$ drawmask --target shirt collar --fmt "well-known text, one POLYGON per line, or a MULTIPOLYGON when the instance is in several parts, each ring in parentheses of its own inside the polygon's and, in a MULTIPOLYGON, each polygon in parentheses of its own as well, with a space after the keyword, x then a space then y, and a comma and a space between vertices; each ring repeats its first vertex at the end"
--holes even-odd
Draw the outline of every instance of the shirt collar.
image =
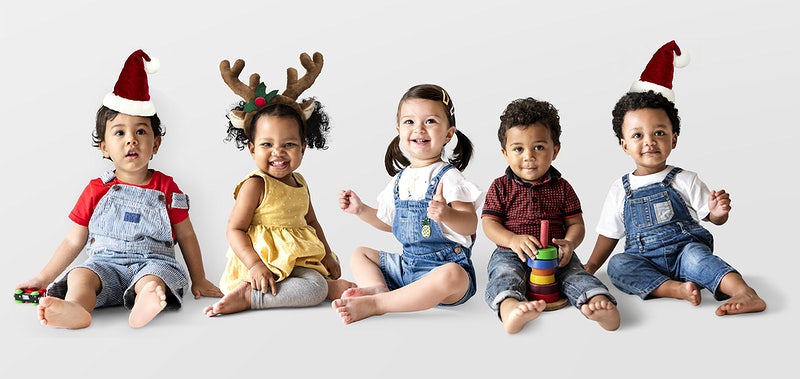
MULTIPOLYGON (((512 180, 518 184, 525 187, 532 187, 533 184, 524 181, 515 174, 512 169, 508 166, 505 171, 506 177, 512 180)), ((551 165, 545 175, 545 179, 535 185, 540 185, 545 183, 551 180, 560 178, 562 175, 555 167, 551 165)))

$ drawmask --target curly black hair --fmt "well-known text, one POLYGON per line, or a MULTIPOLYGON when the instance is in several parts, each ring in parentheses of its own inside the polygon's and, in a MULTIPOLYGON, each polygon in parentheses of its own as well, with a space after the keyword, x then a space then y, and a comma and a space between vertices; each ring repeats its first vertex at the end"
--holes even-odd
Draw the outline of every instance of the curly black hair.
MULTIPOLYGON (((251 120, 250 124, 245 126, 248 130, 247 134, 243 129, 235 127, 229 120, 227 127, 227 134, 225 141, 235 141, 237 149, 242 150, 251 142, 247 136, 254 133, 255 127, 259 118, 266 115, 278 117, 282 117, 293 118, 299 126, 301 139, 306 142, 307 147, 323 150, 327 149, 327 139, 330 129, 330 121, 327 113, 320 102, 314 98, 308 98, 314 102, 314 110, 306 121, 304 122, 301 115, 292 107, 286 104, 280 103, 271 104, 260 109, 255 113, 251 120)), ((228 113, 232 110, 244 110, 245 101, 241 101, 231 107, 228 113)))
POLYGON ((664 110, 671 122, 673 131, 678 136, 680 132, 680 120, 677 109, 673 103, 661 94, 655 92, 651 90, 646 92, 628 92, 618 100, 612 112, 612 126, 614 133, 621 145, 623 137, 622 132, 622 126, 625 116, 628 112, 646 108, 664 110))
POLYGON ((561 133, 560 118, 558 111, 553 105, 548 102, 529 97, 517 99, 508 104, 500 118, 500 124, 497 135, 502 149, 506 146, 506 134, 509 129, 516 127, 532 125, 538 122, 548 127, 553 141, 556 146, 560 145, 560 137, 561 133))

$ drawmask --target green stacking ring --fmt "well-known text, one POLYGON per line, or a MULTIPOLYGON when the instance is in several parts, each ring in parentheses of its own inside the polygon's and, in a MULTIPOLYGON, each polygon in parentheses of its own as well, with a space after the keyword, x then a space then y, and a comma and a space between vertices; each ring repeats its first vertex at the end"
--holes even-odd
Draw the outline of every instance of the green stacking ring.
POLYGON ((548 247, 540 249, 538 249, 536 257, 537 260, 544 260, 557 259, 558 257, 558 251, 556 247, 552 246, 548 246, 548 247))

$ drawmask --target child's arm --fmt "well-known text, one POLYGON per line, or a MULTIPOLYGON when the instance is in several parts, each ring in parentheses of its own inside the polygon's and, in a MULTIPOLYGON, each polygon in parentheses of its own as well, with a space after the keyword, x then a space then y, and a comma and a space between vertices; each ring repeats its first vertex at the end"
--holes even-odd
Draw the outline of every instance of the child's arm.
POLYGON ((594 274, 606 261, 614 249, 619 240, 606 237, 599 234, 598 235, 594 248, 590 257, 584 267, 589 273, 594 274))
POLYGON ((517 254, 521 261, 525 262, 529 256, 533 260, 539 246, 538 238, 528 235, 516 234, 510 231, 499 221, 487 216, 481 217, 483 232, 492 242, 499 246, 507 247, 517 254))
POLYGON ((322 260, 322 263, 329 272, 329 278, 338 279, 341 275, 341 268, 339 263, 332 251, 327 241, 322 228, 316 217, 312 202, 309 199, 309 207, 305 218, 308 225, 314 228, 317 236, 324 245, 325 255, 322 260))
POLYGON ((242 184, 236 197, 235 203, 228 222, 226 234, 231 249, 239 259, 248 269, 252 288, 266 293, 269 288, 274 296, 278 293, 275 285, 275 276, 267 267, 253 247, 252 241, 247 233, 256 208, 263 198, 264 194, 264 180, 258 177, 251 177, 242 184))
POLYGON ((78 256, 84 248, 88 238, 88 227, 73 223, 72 227, 68 233, 56 249, 52 257, 40 272, 40 273, 33 278, 17 285, 15 289, 20 288, 45 288, 57 278, 78 256))
POLYGON ((709 197, 709 214, 707 217, 709 221, 716 225, 721 225, 727 222, 731 208, 730 202, 731 204, 730 195, 724 190, 713 190, 709 197))
POLYGON ((564 219, 566 229, 566 233, 564 239, 559 239, 553 238, 551 242, 558 247, 559 253, 559 260, 558 267, 564 267, 570 260, 574 251, 582 242, 585 236, 585 225, 582 215, 578 215, 564 219))
POLYGON ((381 220, 377 216, 377 209, 368 206, 362 202, 355 192, 351 190, 344 190, 339 193, 338 200, 340 208, 345 212, 356 215, 362 220, 376 228, 383 231, 390 232, 392 231, 392 227, 381 220))
POLYGON ((442 194, 442 183, 439 183, 432 199, 428 204, 427 217, 435 221, 445 224, 456 233, 464 235, 471 235, 476 233, 478 220, 475 208, 472 203, 459 201, 454 201, 448 204, 442 194))
POLYGON ((191 290, 196 300, 202 296, 211 297, 222 297, 223 295, 219 288, 207 279, 205 274, 201 251, 194 229, 188 216, 186 219, 177 224, 173 225, 177 241, 191 278, 191 290))

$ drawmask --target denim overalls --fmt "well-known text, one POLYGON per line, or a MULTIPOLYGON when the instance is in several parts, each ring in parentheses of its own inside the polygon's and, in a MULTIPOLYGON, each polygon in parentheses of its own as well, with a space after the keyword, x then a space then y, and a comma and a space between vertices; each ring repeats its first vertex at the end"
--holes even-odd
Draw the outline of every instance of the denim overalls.
POLYGON ((646 299, 653 290, 668 280, 689 281, 709 290, 718 301, 730 297, 718 291, 719 283, 725 275, 735 270, 720 258, 713 254, 713 236, 692 217, 685 202, 679 193, 671 187, 673 179, 683 169, 676 167, 670 171, 662 182, 651 184, 632 191, 627 173, 622 179, 626 194, 623 216, 626 233, 625 249, 623 253, 613 255, 609 261, 607 272, 612 283, 624 292, 646 299))
MULTIPOLYGON (((160 191, 122 184, 113 184, 97 205, 89 221, 89 234, 85 250, 89 258, 80 266, 94 271, 100 278, 101 288, 97 296, 96 307, 123 305, 130 310, 136 295, 133 286, 139 279, 148 274, 160 277, 166 284, 168 308, 179 308, 185 291, 188 286, 188 278, 184 269, 176 260, 171 224, 167 211, 165 194, 160 191)), ((48 295, 64 298, 67 288, 67 275, 57 282, 53 283, 48 291, 48 295)), ((173 194, 172 207, 189 209, 186 194, 173 194)), ((110 170, 101 177, 104 183, 108 183, 116 177, 110 170)))
POLYGON ((474 266, 471 260, 471 247, 466 247, 450 240, 444 235, 438 223, 427 218, 427 212, 428 204, 432 199, 441 178, 446 171, 455 167, 447 163, 431 180, 423 200, 400 200, 399 195, 398 184, 403 171, 398 174, 394 187, 394 197, 395 213, 392 229, 394 236, 403 244, 403 253, 399 254, 380 251, 380 266, 389 289, 393 290, 409 284, 421 278, 435 268, 450 262, 456 263, 466 270, 470 279, 469 289, 463 297, 455 303, 448 305, 456 305, 464 303, 476 293, 476 282, 474 266))

